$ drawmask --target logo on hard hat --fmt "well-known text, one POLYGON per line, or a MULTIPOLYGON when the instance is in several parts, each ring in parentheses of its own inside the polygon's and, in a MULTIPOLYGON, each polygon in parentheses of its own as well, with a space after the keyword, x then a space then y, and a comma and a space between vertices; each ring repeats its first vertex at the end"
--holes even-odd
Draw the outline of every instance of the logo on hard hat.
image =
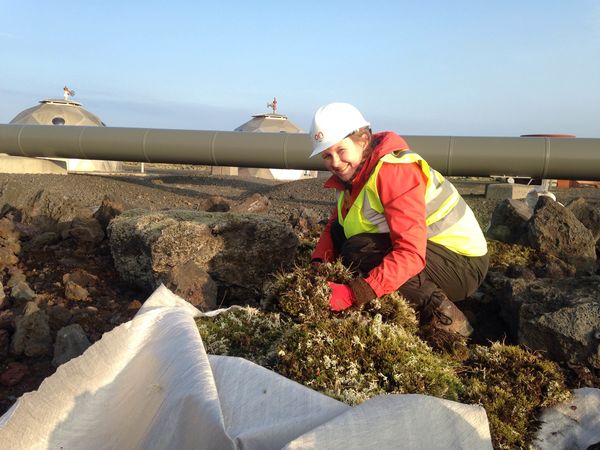
POLYGON ((324 136, 323 132, 321 130, 314 135, 314 139, 319 142, 321 142, 323 140, 324 136))

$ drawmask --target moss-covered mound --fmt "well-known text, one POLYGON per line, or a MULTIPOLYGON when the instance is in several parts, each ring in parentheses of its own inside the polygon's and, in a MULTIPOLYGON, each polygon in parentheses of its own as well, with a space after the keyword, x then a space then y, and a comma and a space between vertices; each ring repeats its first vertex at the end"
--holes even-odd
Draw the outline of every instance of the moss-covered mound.
POLYGON ((350 404, 357 404, 377 394, 390 393, 422 393, 457 400, 463 386, 455 372, 457 362, 444 355, 437 354, 417 336, 417 322, 414 312, 399 294, 391 294, 371 303, 362 310, 351 309, 341 313, 333 313, 329 310, 328 301, 331 291, 326 281, 347 282, 352 278, 350 273, 340 262, 333 264, 323 264, 308 269, 297 267, 293 272, 280 274, 265 287, 264 312, 246 308, 212 318, 199 319, 199 329, 209 353, 240 356, 266 366, 289 378, 350 404))
POLYGON ((433 352, 429 346, 414 334, 397 325, 384 323, 378 314, 368 320, 359 314, 353 314, 345 318, 324 320, 314 323, 295 324, 279 343, 278 361, 276 370, 283 375, 349 404, 358 404, 375 395, 387 393, 419 393, 457 400, 462 389, 462 385, 454 370, 457 362, 433 352))
POLYGON ((464 339, 419 329, 414 312, 402 297, 394 293, 370 303, 360 310, 353 308, 340 313, 332 313, 327 305, 330 292, 327 281, 348 282, 352 275, 339 263, 308 267, 296 267, 291 273, 281 273, 264 288, 263 310, 243 308, 211 318, 199 319, 198 325, 208 353, 244 357, 314 389, 350 404, 357 404, 375 395, 386 393, 418 393, 483 405, 487 412, 494 444, 498 448, 519 448, 527 445, 535 428, 535 417, 539 409, 568 398, 569 394, 559 369, 554 363, 516 347, 494 344, 490 347, 475 346, 469 349, 464 339))
POLYGON ((504 449, 526 448, 537 428, 536 415, 542 408, 552 406, 569 398, 571 393, 566 389, 563 376, 556 364, 537 355, 526 351, 519 347, 494 343, 490 347, 476 346, 472 348, 470 359, 466 360, 467 370, 462 377, 465 387, 463 398, 464 402, 481 404, 486 410, 491 428, 494 447, 504 449))

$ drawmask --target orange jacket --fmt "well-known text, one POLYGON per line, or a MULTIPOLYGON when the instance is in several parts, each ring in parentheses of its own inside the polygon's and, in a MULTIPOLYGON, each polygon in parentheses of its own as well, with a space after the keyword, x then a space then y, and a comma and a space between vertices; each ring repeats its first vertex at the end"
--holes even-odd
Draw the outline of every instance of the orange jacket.
MULTIPOLYGON (((425 267, 425 258, 427 241, 425 195, 427 179, 425 175, 416 163, 406 164, 389 164, 383 163, 377 179, 377 187, 381 201, 384 207, 384 214, 389 225, 392 250, 384 258, 381 264, 373 269, 365 279, 378 297, 396 290, 425 267)), ((375 133, 373 137, 376 143, 374 150, 352 181, 350 205, 362 189, 380 158, 389 153, 399 150, 407 150, 408 146, 405 140, 393 132, 375 133)), ((338 256, 338 249, 334 248, 330 232, 331 224, 338 220, 337 209, 334 209, 312 255, 312 259, 320 259, 326 262, 335 260, 338 256)), ((326 180, 325 187, 344 191, 344 184, 335 175, 326 180)), ((343 211, 344 218, 347 212, 343 211)))

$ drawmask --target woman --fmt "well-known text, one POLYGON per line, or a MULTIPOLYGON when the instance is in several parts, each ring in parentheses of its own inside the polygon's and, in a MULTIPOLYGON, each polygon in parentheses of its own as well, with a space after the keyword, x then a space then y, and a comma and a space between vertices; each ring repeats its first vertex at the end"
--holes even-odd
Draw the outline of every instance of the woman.
POLYGON ((320 155, 327 169, 333 174, 324 186, 336 189, 338 202, 312 255, 313 263, 332 261, 339 257, 357 276, 349 285, 331 283, 330 308, 334 311, 362 305, 377 297, 398 290, 416 310, 422 323, 430 322, 434 327, 467 336, 473 331, 465 316, 454 304, 474 293, 484 279, 488 268, 487 245, 482 232, 471 210, 450 182, 432 168, 417 154, 411 151, 403 138, 392 132, 372 134, 370 124, 354 106, 346 103, 331 103, 318 109, 314 116, 310 132, 313 149, 311 156, 320 155))

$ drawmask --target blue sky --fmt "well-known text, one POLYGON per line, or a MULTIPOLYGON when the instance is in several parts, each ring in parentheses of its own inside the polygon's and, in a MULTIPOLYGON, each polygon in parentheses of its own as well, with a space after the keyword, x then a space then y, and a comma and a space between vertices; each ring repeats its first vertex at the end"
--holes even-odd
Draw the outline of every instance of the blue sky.
POLYGON ((308 129, 313 111, 325 102, 346 101, 357 105, 376 130, 393 130, 401 134, 507 136, 531 133, 568 133, 583 137, 600 137, 600 0, 540 1, 350 1, 254 2, 120 1, 0 1, 0 123, 7 123, 19 112, 45 98, 61 98, 64 84, 77 91, 74 98, 110 126, 221 130, 231 130, 248 120, 252 114, 268 111, 267 103, 277 96, 279 111, 304 129, 308 129))

